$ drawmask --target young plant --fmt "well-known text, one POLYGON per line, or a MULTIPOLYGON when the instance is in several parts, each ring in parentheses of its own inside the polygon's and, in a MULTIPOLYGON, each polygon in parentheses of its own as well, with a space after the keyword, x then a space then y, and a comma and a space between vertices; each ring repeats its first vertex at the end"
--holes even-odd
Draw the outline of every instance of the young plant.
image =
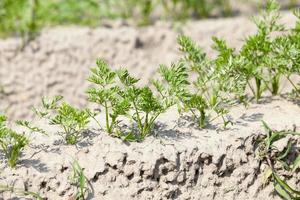
POLYGON ((275 54, 274 59, 273 57, 274 62, 278 63, 282 72, 282 73, 289 82, 293 88, 292 92, 293 96, 299 97, 300 92, 300 88, 291 78, 292 75, 300 75, 300 9, 294 10, 294 14, 297 18, 298 19, 296 23, 294 28, 290 30, 289 34, 278 37, 277 37, 273 47, 275 54))
POLYGON ((85 196, 88 191, 88 181, 84 173, 83 169, 76 160, 72 163, 72 170, 70 175, 69 178, 72 184, 76 186, 77 190, 77 192, 74 198, 74 200, 84 200, 86 199, 85 196))
POLYGON ((26 120, 17 120, 16 123, 17 125, 22 126, 28 129, 28 131, 29 129, 31 133, 40 133, 46 135, 47 135, 46 131, 42 129, 39 127, 32 125, 32 123, 26 120))
POLYGON ((167 93, 177 102, 181 111, 187 111, 191 113, 198 123, 199 127, 203 128, 207 126, 208 122, 213 120, 220 116, 223 120, 225 127, 230 121, 225 116, 228 112, 228 108, 235 102, 231 99, 229 93, 233 93, 239 95, 243 89, 243 76, 239 73, 236 72, 231 60, 233 60, 233 50, 227 47, 224 41, 214 38, 215 43, 215 47, 219 52, 218 57, 214 60, 208 60, 204 52, 198 47, 194 43, 191 39, 185 36, 179 36, 178 41, 180 46, 180 50, 186 54, 185 58, 180 60, 177 64, 173 64, 170 68, 163 66, 160 67, 160 73, 165 81, 166 81, 169 88, 167 93), (217 115, 210 119, 208 115, 209 111, 214 111, 217 115), (192 79, 192 74, 197 74, 196 81, 195 79, 191 85, 188 79, 192 79), (235 83, 241 83, 240 85, 235 83))
POLYGON ((104 109, 106 122, 106 130, 110 135, 113 134, 119 137, 122 135, 118 127, 120 122, 119 117, 124 116, 128 117, 136 123, 139 133, 137 134, 130 133, 123 139, 130 141, 143 140, 151 131, 154 123, 158 116, 171 106, 170 102, 168 102, 167 97, 159 96, 155 96, 151 89, 147 87, 140 88, 135 85, 139 80, 130 76, 127 70, 123 69, 112 71, 104 60, 97 60, 97 68, 92 68, 92 74, 88 80, 98 86, 98 88, 92 87, 87 91, 90 101, 97 103, 104 109))
POLYGON ((33 198, 37 200, 44 200, 44 198, 43 198, 37 193, 29 191, 25 191, 22 189, 16 188, 12 186, 4 185, 0 185, 0 193, 7 192, 15 193, 15 194, 24 196, 28 196, 33 198))
POLYGON ((97 62, 97 67, 91 69, 91 75, 88 80, 89 81, 98 87, 93 87, 89 88, 87 92, 89 96, 89 100, 100 105, 104 109, 106 122, 106 130, 110 135, 114 133, 118 127, 119 122, 118 118, 122 115, 125 115, 129 111, 130 107, 130 102, 126 99, 122 93, 121 89, 117 86, 116 81, 116 72, 111 70, 106 62, 102 60, 98 59, 97 62))
POLYGON ((42 118, 48 119, 50 125, 56 125, 62 127, 63 131, 58 133, 65 139, 67 144, 73 145, 77 143, 81 137, 84 130, 89 122, 90 113, 87 109, 81 110, 77 109, 68 104, 64 102, 59 104, 62 98, 61 96, 56 96, 53 100, 49 101, 44 98, 42 100, 43 109, 39 110, 35 109, 35 113, 42 118))
POLYGON ((258 153, 260 160, 267 163, 268 167, 265 171, 264 177, 265 179, 264 181, 270 180, 273 182, 275 191, 285 200, 296 199, 300 199, 300 190, 297 190, 291 187, 284 179, 280 177, 279 172, 284 170, 291 173, 295 171, 300 165, 300 159, 299 152, 296 153, 296 156, 293 156, 293 151, 298 148, 293 148, 293 144, 290 140, 285 148, 277 148, 276 143, 277 142, 289 136, 300 136, 300 134, 292 131, 278 131, 272 130, 264 121, 263 124, 267 134, 264 138, 260 140, 258 148, 258 153), (280 151, 279 149, 284 149, 280 151))
POLYGON ((263 92, 267 89, 274 95, 277 95, 279 90, 280 80, 282 73, 282 68, 283 66, 274 59, 274 45, 278 45, 276 38, 272 38, 271 35, 276 32, 280 32, 284 31, 284 26, 278 23, 280 18, 279 9, 279 4, 275 1, 271 0, 267 2, 266 9, 262 14, 262 18, 254 18, 254 22, 256 23, 258 30, 256 34, 248 37, 245 42, 240 52, 240 56, 244 63, 244 73, 247 80, 248 85, 252 92, 255 97, 256 101, 260 100, 263 92), (255 81, 255 87, 250 83, 253 78, 255 81))
POLYGON ((16 165, 18 161, 21 152, 28 143, 28 139, 25 135, 19 134, 14 131, 6 126, 6 117, 2 115, 0 115, 0 147, 2 152, 3 152, 6 159, 9 167, 14 168, 16 165))
MULTIPOLYGON (((139 135, 137 137, 138 140, 142 140, 151 133, 153 125, 160 114, 164 113, 172 104, 169 100, 167 96, 163 96, 160 92, 156 97, 150 87, 145 87, 139 88, 135 85, 138 81, 138 80, 129 75, 128 71, 124 69, 120 69, 117 73, 120 80, 123 85, 124 91, 124 97, 131 103, 132 109, 133 114, 129 115, 132 120, 136 123, 139 131, 139 135)), ((155 85, 158 91, 163 89, 160 84, 159 86, 157 81, 155 85)))

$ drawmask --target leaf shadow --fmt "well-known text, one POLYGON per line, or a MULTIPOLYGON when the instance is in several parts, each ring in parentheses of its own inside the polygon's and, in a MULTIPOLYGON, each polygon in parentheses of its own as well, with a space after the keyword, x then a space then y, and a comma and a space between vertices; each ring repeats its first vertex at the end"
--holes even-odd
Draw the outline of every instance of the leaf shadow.
MULTIPOLYGON (((249 115, 244 113, 239 119, 243 120, 243 121, 247 123, 244 123, 244 125, 248 125, 247 121, 248 122, 254 122, 261 121, 263 118, 264 114, 262 113, 254 113, 249 115)), ((238 123, 241 125, 243 125, 243 123, 238 123)))
POLYGON ((85 130, 82 134, 82 136, 81 140, 78 141, 76 145, 77 147, 82 148, 90 146, 94 144, 93 139, 99 135, 99 134, 96 133, 96 131, 89 130, 85 130))
POLYGON ((20 162, 19 166, 22 167, 23 167, 27 168, 32 167, 38 171, 41 172, 49 172, 49 170, 47 166, 38 159, 24 159, 20 162))
POLYGON ((154 127, 154 136, 157 137, 168 140, 180 140, 190 138, 195 138, 197 137, 193 136, 192 132, 183 132, 179 130, 174 127, 175 128, 170 128, 166 123, 158 122, 157 122, 154 127))
POLYGON ((298 106, 300 106, 300 96, 295 97, 291 97, 291 94, 289 93, 284 94, 280 95, 281 97, 294 104, 298 106))

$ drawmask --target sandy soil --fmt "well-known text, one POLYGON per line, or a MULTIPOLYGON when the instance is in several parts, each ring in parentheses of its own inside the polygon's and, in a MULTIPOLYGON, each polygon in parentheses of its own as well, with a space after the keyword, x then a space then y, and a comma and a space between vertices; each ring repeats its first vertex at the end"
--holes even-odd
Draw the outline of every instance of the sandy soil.
MULTIPOLYGON (((89 125, 91 132, 76 146, 66 146, 55 133, 57 129, 48 129, 51 136, 31 135, 31 145, 24 151, 17 169, 11 170, 2 162, 0 166, 0 184, 7 184, 37 192, 49 199, 72 199, 76 188, 70 184, 68 179, 71 169, 71 161, 76 158, 82 167, 91 185, 88 199, 238 199, 280 199, 274 194, 272 185, 262 188, 261 173, 265 168, 264 164, 260 165, 256 155, 254 141, 263 131, 260 120, 265 120, 272 127, 279 129, 291 129, 300 124, 300 106, 284 99, 268 97, 260 104, 252 104, 247 108, 240 106, 234 108, 230 113, 234 125, 225 130, 221 130, 221 125, 217 121, 205 130, 196 129, 189 119, 179 117, 174 108, 162 115, 156 129, 157 137, 151 136, 142 143, 124 143, 118 139, 109 137, 94 124, 89 125)), ((0 41, 0 79, 5 89, 4 104, 11 119, 30 117, 29 111, 31 106, 38 104, 42 95, 53 95, 62 94, 70 103, 80 106, 88 105, 83 91, 89 86, 86 80, 90 68, 98 57, 104 58, 115 67, 126 67, 136 76, 142 79, 142 84, 147 84, 148 79, 154 77, 159 64, 169 64, 180 56, 176 44, 176 38, 179 33, 184 33, 194 38, 212 57, 214 53, 210 48, 212 35, 227 39, 230 45, 239 48, 244 37, 255 31, 255 26, 244 17, 198 21, 191 21, 179 28, 160 22, 153 26, 144 28, 135 28, 118 23, 105 27, 94 29, 74 27, 64 27, 46 30, 21 53, 14 53, 20 44, 19 39, 9 39, 0 41)), ((294 17, 285 13, 283 21, 289 25, 293 25, 294 17)), ((300 187, 298 175, 289 178, 290 184, 300 187)), ((0 199, 20 199, 9 193, 4 193, 0 199)))

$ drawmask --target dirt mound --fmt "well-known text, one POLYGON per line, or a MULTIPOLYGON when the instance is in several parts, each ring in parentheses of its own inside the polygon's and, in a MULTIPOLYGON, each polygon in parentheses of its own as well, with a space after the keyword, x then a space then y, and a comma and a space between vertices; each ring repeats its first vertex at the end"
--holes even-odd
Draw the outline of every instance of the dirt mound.
MULTIPOLYGON (((292 103, 279 98, 263 104, 253 104, 247 110, 243 106, 235 107, 230 114, 235 125, 223 131, 221 123, 217 122, 211 125, 211 129, 201 130, 194 128, 193 124, 189 119, 179 118, 176 109, 172 109, 160 118, 156 128, 157 137, 149 137, 142 143, 125 143, 98 130, 91 131, 76 147, 62 144, 61 138, 54 135, 49 137, 37 135, 32 136, 32 144, 25 151, 17 168, 12 170, 2 165, 0 184, 8 184, 17 187, 39 192, 44 197, 51 199, 68 199, 75 194, 76 186, 70 185, 71 162, 75 158, 83 168, 90 185, 88 199, 236 199, 280 199, 274 194, 272 183, 266 187, 262 187, 262 173, 266 167, 265 163, 260 163, 257 156, 255 141, 260 134, 264 134, 260 120, 264 120, 269 123, 271 127, 278 129, 292 128, 292 124, 300 124, 300 118, 291 116, 299 116, 300 108, 292 103)), ((10 199, 14 197, 11 193, 3 193, 3 199, 10 199)), ((297 187, 297 177, 290 177, 290 182, 297 187)))

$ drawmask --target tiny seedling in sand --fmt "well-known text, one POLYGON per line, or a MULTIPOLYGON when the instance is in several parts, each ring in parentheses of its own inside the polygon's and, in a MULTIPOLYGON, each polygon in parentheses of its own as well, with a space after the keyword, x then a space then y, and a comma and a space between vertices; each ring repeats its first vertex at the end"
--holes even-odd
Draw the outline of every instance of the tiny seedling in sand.
POLYGON ((16 123, 17 125, 22 126, 28 129, 28 131, 29 129, 31 133, 40 133, 46 135, 47 135, 46 131, 42 129, 39 127, 32 125, 32 123, 26 120, 17 120, 16 123))
POLYGON ((66 143, 72 145, 77 143, 81 137, 86 127, 89 122, 90 113, 87 109, 80 110, 71 106, 67 103, 63 102, 59 103, 62 99, 61 95, 56 97, 50 101, 44 98, 42 100, 42 110, 34 109, 37 115, 48 120, 50 125, 56 125, 61 127, 63 131, 58 133, 65 139, 66 143))
POLYGON ((7 192, 9 192, 19 195, 32 197, 33 199, 40 200, 44 200, 44 198, 43 198, 37 193, 29 191, 26 191, 22 189, 17 188, 10 186, 4 185, 0 185, 0 193, 7 192))
POLYGON ((268 167, 264 173, 264 182, 270 180, 273 182, 275 190, 283 199, 287 200, 296 199, 300 199, 300 190, 297 190, 292 187, 280 176, 279 172, 286 171, 293 173, 300 165, 300 157, 297 153, 296 157, 289 155, 296 149, 292 147, 294 145, 290 140, 286 147, 281 150, 276 146, 276 142, 277 142, 289 136, 300 136, 300 134, 292 131, 278 131, 272 130, 264 121, 263 124, 267 134, 264 138, 260 140, 259 144, 258 153, 261 160, 267 163, 268 167))
POLYGON ((88 181, 84 173, 83 169, 76 160, 72 163, 72 170, 70 175, 69 178, 71 182, 71 184, 75 185, 77 189, 77 192, 75 196, 74 195, 74 200, 84 200, 86 199, 85 196, 88 191, 88 181))
POLYGON ((28 143, 28 139, 25 135, 19 134, 14 131, 6 126, 6 117, 2 115, 0 115, 0 147, 2 152, 3 152, 6 159, 9 167, 14 168, 16 165, 18 161, 21 152, 28 143))

